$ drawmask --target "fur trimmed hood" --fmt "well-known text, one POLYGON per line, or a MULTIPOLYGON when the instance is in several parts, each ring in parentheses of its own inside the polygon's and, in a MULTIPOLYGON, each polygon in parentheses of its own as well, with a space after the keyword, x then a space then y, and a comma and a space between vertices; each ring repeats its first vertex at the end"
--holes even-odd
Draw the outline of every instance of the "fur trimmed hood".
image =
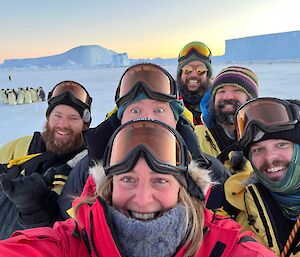
MULTIPOLYGON (((205 197, 207 193, 211 186, 211 185, 215 183, 211 181, 210 172, 209 170, 203 169, 198 166, 197 162, 193 161, 189 164, 188 169, 188 173, 197 186, 200 188, 203 193, 205 197)), ((97 164, 89 169, 89 173, 93 178, 94 182, 96 186, 96 191, 99 191, 99 189, 106 180, 106 176, 103 167, 102 163, 97 163, 97 164)))

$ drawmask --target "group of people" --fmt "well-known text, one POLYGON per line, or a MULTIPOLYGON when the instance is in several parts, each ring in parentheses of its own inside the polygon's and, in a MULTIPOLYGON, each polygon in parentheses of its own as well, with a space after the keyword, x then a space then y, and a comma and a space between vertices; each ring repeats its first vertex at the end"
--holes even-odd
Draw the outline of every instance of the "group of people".
POLYGON ((29 104, 35 102, 41 101, 45 101, 46 97, 45 93, 42 87, 41 86, 37 88, 28 87, 24 88, 20 87, 17 89, 1 89, 0 92, 0 102, 11 105, 24 104, 29 104))
POLYGON ((300 256, 299 238, 300 214, 299 173, 300 141, 299 136, 300 104, 297 100, 268 97, 258 98, 258 80, 256 74, 246 67, 229 66, 214 76, 211 61, 212 53, 203 42, 190 42, 179 53, 176 80, 162 67, 149 63, 135 64, 124 72, 116 89, 115 100, 116 108, 107 114, 106 119, 95 128, 90 128, 92 98, 82 85, 74 81, 63 81, 54 86, 48 97, 48 105, 44 130, 8 143, 0 149, 0 239, 0 256, 10 257, 29 256, 167 256, 300 256))

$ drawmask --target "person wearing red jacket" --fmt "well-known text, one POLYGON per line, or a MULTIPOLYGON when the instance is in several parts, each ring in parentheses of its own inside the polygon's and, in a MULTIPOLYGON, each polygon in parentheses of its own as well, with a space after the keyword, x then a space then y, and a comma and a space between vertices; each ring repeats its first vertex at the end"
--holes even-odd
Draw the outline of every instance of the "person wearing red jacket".
POLYGON ((251 236, 251 232, 241 232, 241 227, 234 221, 209 212, 205 207, 205 196, 209 190, 211 183, 209 172, 198 167, 197 163, 192 161, 186 145, 178 132, 164 123, 147 119, 128 122, 117 129, 112 136, 107 147, 102 164, 96 165, 91 169, 91 173, 81 197, 76 199, 74 209, 75 217, 63 222, 56 222, 53 228, 39 228, 28 230, 18 231, 10 238, 0 242, 0 256, 11 257, 27 256, 68 257, 87 257, 108 256, 112 257, 131 256, 171 256, 179 257, 195 256, 268 257, 276 256, 272 252, 254 240, 251 236))

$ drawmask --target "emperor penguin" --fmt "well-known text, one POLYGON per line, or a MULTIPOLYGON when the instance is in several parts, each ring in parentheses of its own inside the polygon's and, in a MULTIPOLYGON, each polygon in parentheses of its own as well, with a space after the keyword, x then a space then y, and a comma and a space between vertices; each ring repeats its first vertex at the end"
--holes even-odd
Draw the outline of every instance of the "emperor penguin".
POLYGON ((0 94, 0 102, 4 102, 4 99, 5 95, 4 97, 5 93, 5 89, 1 89, 0 94))
POLYGON ((39 88, 37 88, 38 101, 45 101, 46 95, 41 85, 39 88))
POLYGON ((4 91, 3 98, 3 102, 6 104, 8 104, 8 95, 9 89, 5 89, 4 91))
POLYGON ((30 91, 28 88, 28 86, 25 90, 24 103, 28 104, 31 103, 32 103, 32 99, 30 91))
POLYGON ((17 103, 16 97, 16 93, 15 93, 14 89, 13 89, 9 91, 8 94, 8 104, 11 105, 16 105, 17 103))
POLYGON ((36 102, 38 100, 38 96, 36 90, 31 87, 29 90, 31 95, 32 102, 36 102))
POLYGON ((17 104, 24 104, 25 98, 25 90, 23 88, 19 88, 19 91, 17 95, 17 104))

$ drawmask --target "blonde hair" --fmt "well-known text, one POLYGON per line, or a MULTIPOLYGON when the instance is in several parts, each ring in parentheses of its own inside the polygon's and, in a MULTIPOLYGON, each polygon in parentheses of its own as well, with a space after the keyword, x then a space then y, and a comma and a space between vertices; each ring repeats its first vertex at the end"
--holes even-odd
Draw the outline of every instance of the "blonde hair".
MULTIPOLYGON (((190 195, 183 186, 180 186, 179 194, 178 198, 178 202, 183 204, 185 206, 187 215, 186 214, 187 233, 186 240, 184 244, 187 246, 187 251, 184 255, 184 257, 193 256, 201 246, 203 237, 204 212, 204 202, 197 199, 191 196, 190 195)), ((105 179, 99 182, 101 184, 97 184, 97 189, 94 195, 88 196, 80 202, 74 207, 75 215, 75 220, 77 220, 77 212, 81 205, 86 204, 92 205, 96 200, 97 196, 103 198, 108 204, 112 205, 112 200, 113 178, 111 177, 106 177, 105 179)))

